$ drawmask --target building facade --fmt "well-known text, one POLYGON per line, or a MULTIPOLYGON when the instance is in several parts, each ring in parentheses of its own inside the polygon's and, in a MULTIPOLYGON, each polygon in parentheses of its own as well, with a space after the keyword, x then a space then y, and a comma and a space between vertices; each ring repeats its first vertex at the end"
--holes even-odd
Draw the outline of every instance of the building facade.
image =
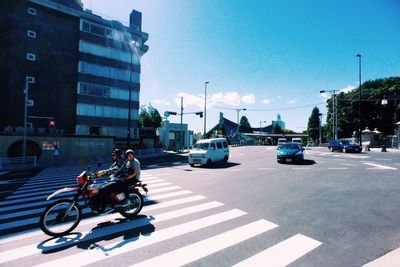
POLYGON ((17 131, 24 127, 25 116, 31 132, 48 132, 50 120, 54 122, 53 128, 60 133, 68 134, 113 136, 126 139, 130 131, 130 139, 138 139, 138 119, 140 84, 140 57, 149 50, 146 44, 149 35, 141 30, 142 16, 140 12, 132 10, 128 27, 117 21, 105 19, 84 8, 80 0, 3 0, 0 4, 0 26, 2 30, 0 34, 0 131, 17 131), (27 105, 26 116, 23 114, 27 105))

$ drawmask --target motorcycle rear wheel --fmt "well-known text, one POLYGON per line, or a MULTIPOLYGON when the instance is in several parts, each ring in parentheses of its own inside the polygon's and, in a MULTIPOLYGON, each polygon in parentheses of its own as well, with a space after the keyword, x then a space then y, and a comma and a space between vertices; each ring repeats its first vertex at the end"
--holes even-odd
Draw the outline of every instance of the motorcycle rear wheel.
POLYGON ((80 221, 82 217, 82 212, 81 208, 77 203, 67 199, 63 199, 55 202, 48 206, 45 210, 40 217, 40 227, 42 231, 48 235, 56 237, 64 235, 69 233, 76 228, 80 221), (71 205, 73 205, 70 211, 66 214, 65 214, 71 205))
POLYGON ((130 202, 131 202, 129 206, 124 208, 124 207, 119 210, 119 213, 123 216, 129 219, 131 219, 135 217, 141 211, 143 207, 143 197, 139 192, 135 191, 129 193, 129 198, 130 202))

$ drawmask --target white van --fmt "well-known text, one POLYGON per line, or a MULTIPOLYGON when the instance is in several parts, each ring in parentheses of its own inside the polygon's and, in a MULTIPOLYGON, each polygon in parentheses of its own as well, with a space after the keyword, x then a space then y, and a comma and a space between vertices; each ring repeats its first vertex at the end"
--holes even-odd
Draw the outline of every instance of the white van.
POLYGON ((297 144, 303 145, 303 142, 301 138, 292 138, 292 142, 295 143, 299 143, 297 144))
POLYGON ((286 138, 279 138, 278 141, 277 145, 280 146, 278 145, 285 144, 287 142, 286 138))
POLYGON ((189 153, 188 159, 189 163, 192 167, 196 164, 209 166, 213 163, 218 162, 222 162, 226 163, 229 158, 229 148, 227 140, 224 138, 216 138, 214 139, 208 139, 200 140, 194 145, 192 150, 189 153))

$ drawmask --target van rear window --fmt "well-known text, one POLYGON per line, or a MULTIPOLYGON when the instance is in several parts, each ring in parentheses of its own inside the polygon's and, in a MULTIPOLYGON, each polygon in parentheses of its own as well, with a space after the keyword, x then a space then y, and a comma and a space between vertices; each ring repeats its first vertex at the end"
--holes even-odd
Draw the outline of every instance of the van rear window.
POLYGON ((217 147, 218 149, 222 149, 223 146, 221 142, 217 142, 217 147))

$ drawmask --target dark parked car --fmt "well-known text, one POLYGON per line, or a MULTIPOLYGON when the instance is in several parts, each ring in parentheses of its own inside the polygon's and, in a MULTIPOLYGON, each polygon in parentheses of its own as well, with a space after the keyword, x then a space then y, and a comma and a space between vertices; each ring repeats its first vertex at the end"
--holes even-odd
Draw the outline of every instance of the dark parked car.
POLYGON ((297 143, 286 143, 278 146, 277 157, 277 162, 279 163, 284 162, 288 162, 303 161, 304 159, 303 149, 301 145, 297 143))
POLYGON ((336 151, 345 152, 343 153, 349 152, 353 152, 360 153, 362 149, 361 148, 358 144, 355 143, 348 140, 331 140, 328 145, 329 150, 333 152, 336 150, 336 151))

